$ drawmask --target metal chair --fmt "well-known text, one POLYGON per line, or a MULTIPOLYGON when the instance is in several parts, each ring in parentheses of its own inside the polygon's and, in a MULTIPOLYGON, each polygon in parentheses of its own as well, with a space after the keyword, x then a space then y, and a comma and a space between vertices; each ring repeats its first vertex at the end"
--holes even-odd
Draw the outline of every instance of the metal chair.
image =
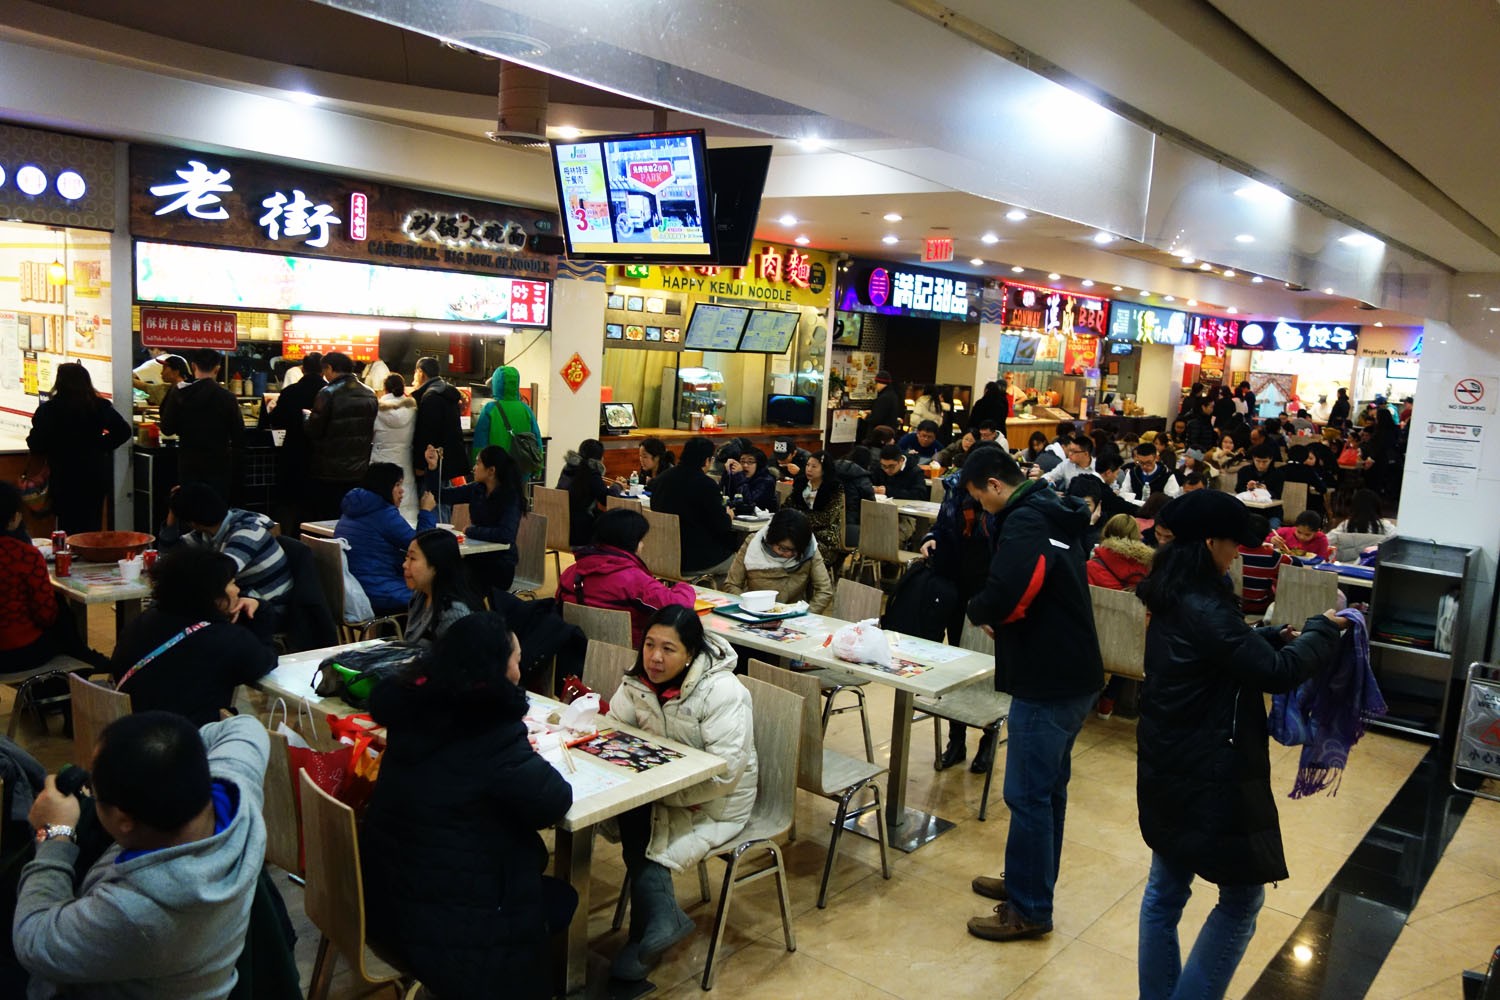
POLYGON ((562 603, 563 617, 566 622, 581 628, 590 643, 602 642, 633 650, 630 615, 627 611, 598 608, 568 602, 562 603))
POLYGON ((568 494, 564 491, 536 485, 533 492, 532 512, 545 516, 547 525, 546 540, 547 553, 553 557, 556 578, 561 576, 561 552, 571 552, 570 539, 571 514, 568 494))
MULTIPOLYGON (((824 699, 821 725, 824 732, 833 716, 850 712, 859 712, 867 760, 874 762, 873 742, 863 687, 867 682, 835 667, 820 667, 804 672, 808 676, 818 679, 824 699), (837 696, 847 691, 855 697, 854 703, 835 707, 837 696)), ((879 617, 883 594, 879 589, 848 579, 840 579, 837 583, 834 603, 830 616, 841 621, 856 622, 879 617)))
POLYGON ((1337 599, 1338 581, 1335 573, 1295 565, 1282 565, 1279 570, 1275 598, 1264 619, 1264 624, 1289 624, 1298 629, 1307 619, 1315 617, 1335 606, 1337 599))
POLYGON ((610 700, 619 688, 626 673, 634 666, 637 653, 630 648, 603 642, 590 642, 587 647, 581 681, 591 690, 598 693, 603 700, 610 700))
POLYGON ((887 767, 827 749, 823 742, 823 728, 818 709, 821 691, 816 677, 778 668, 758 659, 750 659, 748 667, 749 676, 795 694, 801 701, 802 716, 797 787, 838 802, 817 902, 818 909, 825 908, 829 882, 846 820, 873 811, 876 817, 883 878, 890 879, 888 837, 879 784, 875 779, 889 771, 887 767), (851 810, 851 801, 862 791, 870 791, 871 802, 851 810))
POLYGON ((880 565, 894 565, 903 572, 910 563, 921 558, 920 553, 900 549, 899 515, 895 502, 883 502, 861 500, 860 537, 853 573, 858 574, 867 566, 873 568, 876 584, 880 583, 880 565))
MULTIPOLYGON (((942 754, 941 719, 980 729, 984 733, 994 735, 996 752, 1004 741, 1000 737, 1000 731, 1008 718, 1012 696, 994 690, 992 678, 986 677, 934 698, 919 695, 914 701, 914 706, 921 715, 916 718, 931 718, 934 723, 934 765, 938 765, 942 754)), ((993 653, 993 641, 976 625, 966 621, 960 641, 960 647, 981 653, 993 653)), ((986 773, 978 819, 982 822, 986 820, 988 803, 993 779, 994 763, 999 753, 992 753, 989 768, 986 773)))
POLYGON ((34 713, 39 724, 46 725, 42 707, 69 701, 69 695, 61 694, 46 698, 36 698, 36 689, 49 679, 63 681, 73 670, 82 670, 85 674, 91 669, 86 662, 61 654, 36 667, 12 673, 0 674, 0 685, 16 687, 16 694, 7 728, 6 738, 14 740, 21 715, 28 709, 34 713))
POLYGON ((82 766, 92 760, 95 748, 101 733, 112 722, 132 713, 130 695, 93 683, 78 674, 68 673, 67 678, 70 691, 73 731, 73 759, 82 766))
POLYGON ((307 1000, 326 1000, 338 954, 342 954, 357 979, 365 986, 393 985, 399 994, 413 983, 411 975, 393 967, 393 972, 372 974, 366 964, 366 933, 364 895, 354 810, 322 791, 302 769, 300 774, 303 827, 307 859, 303 906, 308 917, 321 934, 307 1000))
POLYGON ((392 628, 397 639, 402 638, 404 631, 400 617, 396 615, 382 615, 353 622, 346 622, 344 612, 344 553, 340 540, 320 537, 304 533, 300 538, 312 554, 324 596, 339 633, 340 643, 360 641, 379 636, 384 629, 392 628))
POLYGON ((530 513, 522 517, 517 533, 515 548, 518 561, 510 590, 512 594, 534 598, 545 583, 546 538, 548 527, 548 519, 545 515, 530 513))
POLYGON ((1113 675, 1138 680, 1145 680, 1144 663, 1146 618, 1145 607, 1133 593, 1090 585, 1089 589, 1098 641, 1105 671, 1113 675))

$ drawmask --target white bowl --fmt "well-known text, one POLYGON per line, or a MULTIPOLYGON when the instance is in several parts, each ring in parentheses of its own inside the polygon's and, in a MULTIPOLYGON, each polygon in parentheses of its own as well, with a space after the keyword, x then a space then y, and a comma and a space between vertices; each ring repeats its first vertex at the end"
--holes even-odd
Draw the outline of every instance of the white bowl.
POLYGON ((760 590, 741 593, 740 607, 747 611, 762 613, 766 612, 776 603, 777 591, 771 590, 760 590))

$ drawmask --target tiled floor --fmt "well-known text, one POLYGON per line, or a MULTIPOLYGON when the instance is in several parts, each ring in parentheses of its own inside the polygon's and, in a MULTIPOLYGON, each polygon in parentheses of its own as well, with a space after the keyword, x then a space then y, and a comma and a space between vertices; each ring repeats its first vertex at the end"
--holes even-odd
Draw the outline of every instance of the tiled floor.
MULTIPOLYGON (((721 997, 1025 998, 1134 996, 1137 912, 1150 858, 1136 828, 1134 724, 1119 718, 1089 719, 1076 745, 1054 932, 1042 940, 1008 944, 984 942, 966 934, 965 921, 989 908, 967 885, 974 874, 999 872, 1008 819, 996 781, 988 822, 976 821, 982 778, 959 768, 939 773, 930 769, 930 722, 916 727, 907 802, 957 822, 956 828, 910 856, 893 852, 893 879, 881 879, 877 846, 859 837, 845 837, 826 910, 814 907, 834 804, 806 794, 799 796, 797 840, 787 846, 797 951, 784 949, 773 883, 767 879, 737 891, 714 995, 721 997)), ((1500 803, 1476 800, 1369 990, 1370 998, 1440 1000, 1459 997, 1461 971, 1484 966, 1500 934, 1500 803)), ((1266 907, 1228 995, 1245 996, 1272 958, 1295 943, 1288 938, 1423 756, 1429 746, 1372 732, 1357 748, 1337 796, 1279 801, 1291 880, 1268 889, 1266 907)), ((665 960, 652 977, 663 997, 696 997, 715 903, 700 903, 694 876, 677 879, 678 896, 702 931, 665 960)), ((601 842, 596 849, 590 923, 597 972, 620 945, 624 934, 608 931, 621 873, 618 848, 601 842)), ((880 755, 886 753, 893 697, 874 685, 867 690, 880 755)), ((282 882, 299 930, 304 975, 310 969, 317 934, 302 916, 297 889, 282 882)), ((856 717, 844 714, 834 720, 829 744, 852 755, 863 752, 856 717)), ((1192 898, 1183 925, 1183 949, 1188 949, 1214 899, 1207 886, 1192 898)), ((1272 745, 1273 788, 1291 789, 1298 752, 1272 745)), ((70 758, 66 742, 23 732, 23 739, 51 767, 70 758)), ((358 996, 341 962, 334 997, 358 996)), ((107 622, 95 612, 95 645, 106 646, 107 622)), ((723 869, 715 862, 710 871, 716 883, 723 869)))

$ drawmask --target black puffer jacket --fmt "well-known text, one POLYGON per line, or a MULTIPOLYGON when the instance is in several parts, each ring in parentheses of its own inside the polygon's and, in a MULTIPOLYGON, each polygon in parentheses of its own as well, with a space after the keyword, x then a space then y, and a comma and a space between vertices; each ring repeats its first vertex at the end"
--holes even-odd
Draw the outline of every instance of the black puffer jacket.
POLYGON ((179 437, 179 482, 197 481, 212 484, 227 500, 231 477, 232 452, 243 447, 244 422, 235 396, 212 378, 204 378, 187 385, 174 387, 165 396, 160 409, 162 433, 179 437))
POLYGON ((371 695, 372 716, 388 729, 388 747, 360 834, 369 935, 440 997, 550 997, 548 933, 543 911, 541 875, 548 862, 548 851, 536 831, 560 821, 572 804, 571 786, 529 746, 524 723, 525 695, 507 683, 502 691, 467 695, 461 705, 396 678, 382 682, 371 695))
POLYGON ((356 483, 362 479, 369 465, 378 401, 374 393, 350 373, 334 380, 316 394, 305 428, 311 451, 311 474, 314 479, 343 483, 356 483))
POLYGON ((858 463, 845 459, 839 459, 833 462, 833 471, 843 491, 845 498, 845 517, 848 524, 857 526, 860 522, 860 501, 865 500, 874 500, 875 494, 870 471, 858 463))
POLYGON ((1085 568, 1089 549, 1084 546, 1089 529, 1088 507, 1075 497, 1059 498, 1037 479, 1024 482, 995 519, 996 542, 985 587, 968 602, 968 617, 974 624, 991 626, 995 632, 996 689, 1024 699, 1041 701, 1075 697, 1102 690, 1104 680, 1085 568))
POLYGON ((458 389, 442 378, 438 377, 427 380, 411 394, 417 402, 417 415, 413 433, 413 469, 426 470, 425 450, 430 445, 443 449, 441 471, 443 480, 450 480, 455 477, 468 477, 471 472, 468 447, 464 441, 460 417, 462 406, 462 395, 458 389))
POLYGON ((678 515, 681 540, 681 562, 684 573, 713 568, 728 559, 738 550, 740 539, 733 527, 717 484, 700 470, 679 465, 667 470, 652 482, 652 511, 678 515))
POLYGON ((1308 620, 1296 642, 1282 645, 1275 627, 1251 629, 1227 594, 1187 595, 1173 612, 1152 615, 1146 637, 1146 677, 1140 699, 1137 794, 1140 826, 1144 839, 1154 852, 1212 882, 1224 884, 1262 884, 1288 877, 1269 774, 1268 735, 1263 693, 1290 691, 1335 656, 1340 638, 1336 627, 1321 616, 1308 620))

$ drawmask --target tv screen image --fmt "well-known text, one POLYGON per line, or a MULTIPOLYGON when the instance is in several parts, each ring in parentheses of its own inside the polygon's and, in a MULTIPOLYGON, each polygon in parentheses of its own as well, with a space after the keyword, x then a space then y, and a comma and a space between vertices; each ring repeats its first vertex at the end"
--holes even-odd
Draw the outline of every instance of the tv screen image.
POLYGON ((1040 342, 1040 338, 1022 336, 1017 338, 1018 342, 1013 363, 1020 365, 1030 365, 1034 364, 1038 347, 1040 342))
POLYGON ((624 333, 624 327, 620 324, 611 323, 606 325, 605 330, 605 335, 606 339, 619 340, 623 339, 624 333))
POLYGON ((1020 339, 1019 335, 1009 334, 1000 334, 999 364, 1015 364, 1015 357, 1020 339))
POLYGON ((1387 378, 1417 379, 1419 373, 1420 360, 1416 359, 1402 358, 1389 358, 1387 362, 1387 378))
POLYGON ((649 342, 659 342, 662 338, 662 328, 657 326, 645 326, 645 340, 649 342))
POLYGON ((739 343, 741 334, 749 318, 750 308, 723 306, 701 303, 695 307, 689 322, 683 343, 686 348, 694 350, 729 352, 735 351, 739 343))
POLYGON ((703 130, 607 136, 551 143, 568 258, 670 263, 683 262, 709 263, 715 259, 717 237, 703 130))
POLYGON ((756 353, 781 354, 787 352, 800 320, 800 313, 777 310, 753 310, 738 346, 739 351, 756 353))

